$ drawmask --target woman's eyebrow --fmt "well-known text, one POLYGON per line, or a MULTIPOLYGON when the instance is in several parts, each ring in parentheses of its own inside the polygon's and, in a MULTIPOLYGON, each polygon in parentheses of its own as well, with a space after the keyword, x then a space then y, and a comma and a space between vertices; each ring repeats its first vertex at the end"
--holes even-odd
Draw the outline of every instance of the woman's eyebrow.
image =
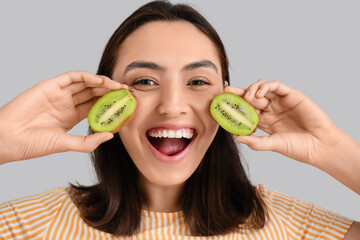
POLYGON ((143 68, 155 70, 165 71, 165 68, 153 62, 145 61, 135 61, 126 66, 124 73, 124 75, 128 72, 134 69, 139 68, 143 68))
MULTIPOLYGON (((153 62, 147 61, 135 61, 126 66, 124 73, 124 75, 128 72, 134 69, 141 68, 156 70, 164 71, 167 70, 163 67, 153 62)), ((214 69, 218 74, 218 70, 215 64, 209 60, 199 60, 201 61, 196 61, 188 64, 182 68, 182 71, 186 71, 204 67, 214 69)))
POLYGON ((186 65, 183 69, 184 70, 191 70, 203 67, 210 68, 214 69, 218 74, 218 70, 215 64, 209 60, 199 60, 201 61, 197 61, 186 65))

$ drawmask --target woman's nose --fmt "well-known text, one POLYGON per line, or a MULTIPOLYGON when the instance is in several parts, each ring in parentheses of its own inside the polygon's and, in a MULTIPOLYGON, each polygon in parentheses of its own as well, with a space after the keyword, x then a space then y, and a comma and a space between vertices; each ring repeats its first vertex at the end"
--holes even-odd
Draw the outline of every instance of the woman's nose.
POLYGON ((176 117, 180 115, 184 115, 188 113, 190 108, 188 104, 188 99, 185 98, 184 89, 181 88, 183 87, 177 86, 167 86, 169 87, 164 87, 161 91, 160 96, 161 94, 159 104, 157 108, 158 113, 165 116, 170 117, 176 117))

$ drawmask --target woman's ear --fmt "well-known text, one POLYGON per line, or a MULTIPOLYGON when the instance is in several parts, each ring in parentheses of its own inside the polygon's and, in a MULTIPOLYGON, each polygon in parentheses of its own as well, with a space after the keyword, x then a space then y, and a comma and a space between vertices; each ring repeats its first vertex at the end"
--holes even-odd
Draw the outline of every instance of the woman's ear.
POLYGON ((224 81, 224 88, 228 86, 229 86, 228 81, 224 81))

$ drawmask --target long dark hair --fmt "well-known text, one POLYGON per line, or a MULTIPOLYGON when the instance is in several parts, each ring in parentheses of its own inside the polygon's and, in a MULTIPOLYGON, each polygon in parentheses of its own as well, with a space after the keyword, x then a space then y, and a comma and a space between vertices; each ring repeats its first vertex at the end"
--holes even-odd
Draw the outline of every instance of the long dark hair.
MULTIPOLYGON (((215 137, 197 169, 186 182, 183 192, 179 200, 187 223, 192 235, 217 235, 239 230, 244 226, 256 228, 263 228, 267 215, 265 206, 255 187, 251 184, 242 165, 236 143, 232 135, 220 127, 215 137)), ((78 194, 76 202, 83 218, 89 225, 103 231, 118 235, 131 235, 135 233, 139 226, 141 219, 141 205, 147 200, 139 187, 138 179, 139 174, 137 169, 127 152, 118 134, 113 139, 100 145, 92 154, 93 163, 98 179, 98 183, 92 186, 72 186, 78 194)), ((146 23, 154 21, 188 21, 208 36, 217 48, 221 64, 223 82, 229 82, 228 61, 222 41, 215 30, 202 15, 188 5, 180 4, 172 4, 166 1, 155 1, 144 5, 137 10, 124 21, 114 33, 110 39, 104 51, 97 74, 112 77, 113 71, 118 55, 119 49, 123 41, 135 30, 146 23)))

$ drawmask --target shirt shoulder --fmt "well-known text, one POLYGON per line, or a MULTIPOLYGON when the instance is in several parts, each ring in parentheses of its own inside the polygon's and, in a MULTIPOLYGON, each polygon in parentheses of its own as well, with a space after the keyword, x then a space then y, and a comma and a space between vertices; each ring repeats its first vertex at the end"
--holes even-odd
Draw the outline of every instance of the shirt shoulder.
POLYGON ((55 188, 46 191, 40 194, 22 198, 0 204, 0 239, 36 239, 41 237, 46 229, 47 226, 52 220, 60 208, 63 202, 71 198, 72 192, 71 188, 55 188))
POLYGON ((259 184, 257 188, 266 205, 269 215, 269 221, 272 222, 276 221, 281 223, 285 228, 286 235, 296 239, 305 238, 315 239, 319 238, 332 239, 342 239, 354 221, 352 220, 328 210, 320 207, 312 203, 309 203, 276 191, 268 190, 264 184, 259 184))

